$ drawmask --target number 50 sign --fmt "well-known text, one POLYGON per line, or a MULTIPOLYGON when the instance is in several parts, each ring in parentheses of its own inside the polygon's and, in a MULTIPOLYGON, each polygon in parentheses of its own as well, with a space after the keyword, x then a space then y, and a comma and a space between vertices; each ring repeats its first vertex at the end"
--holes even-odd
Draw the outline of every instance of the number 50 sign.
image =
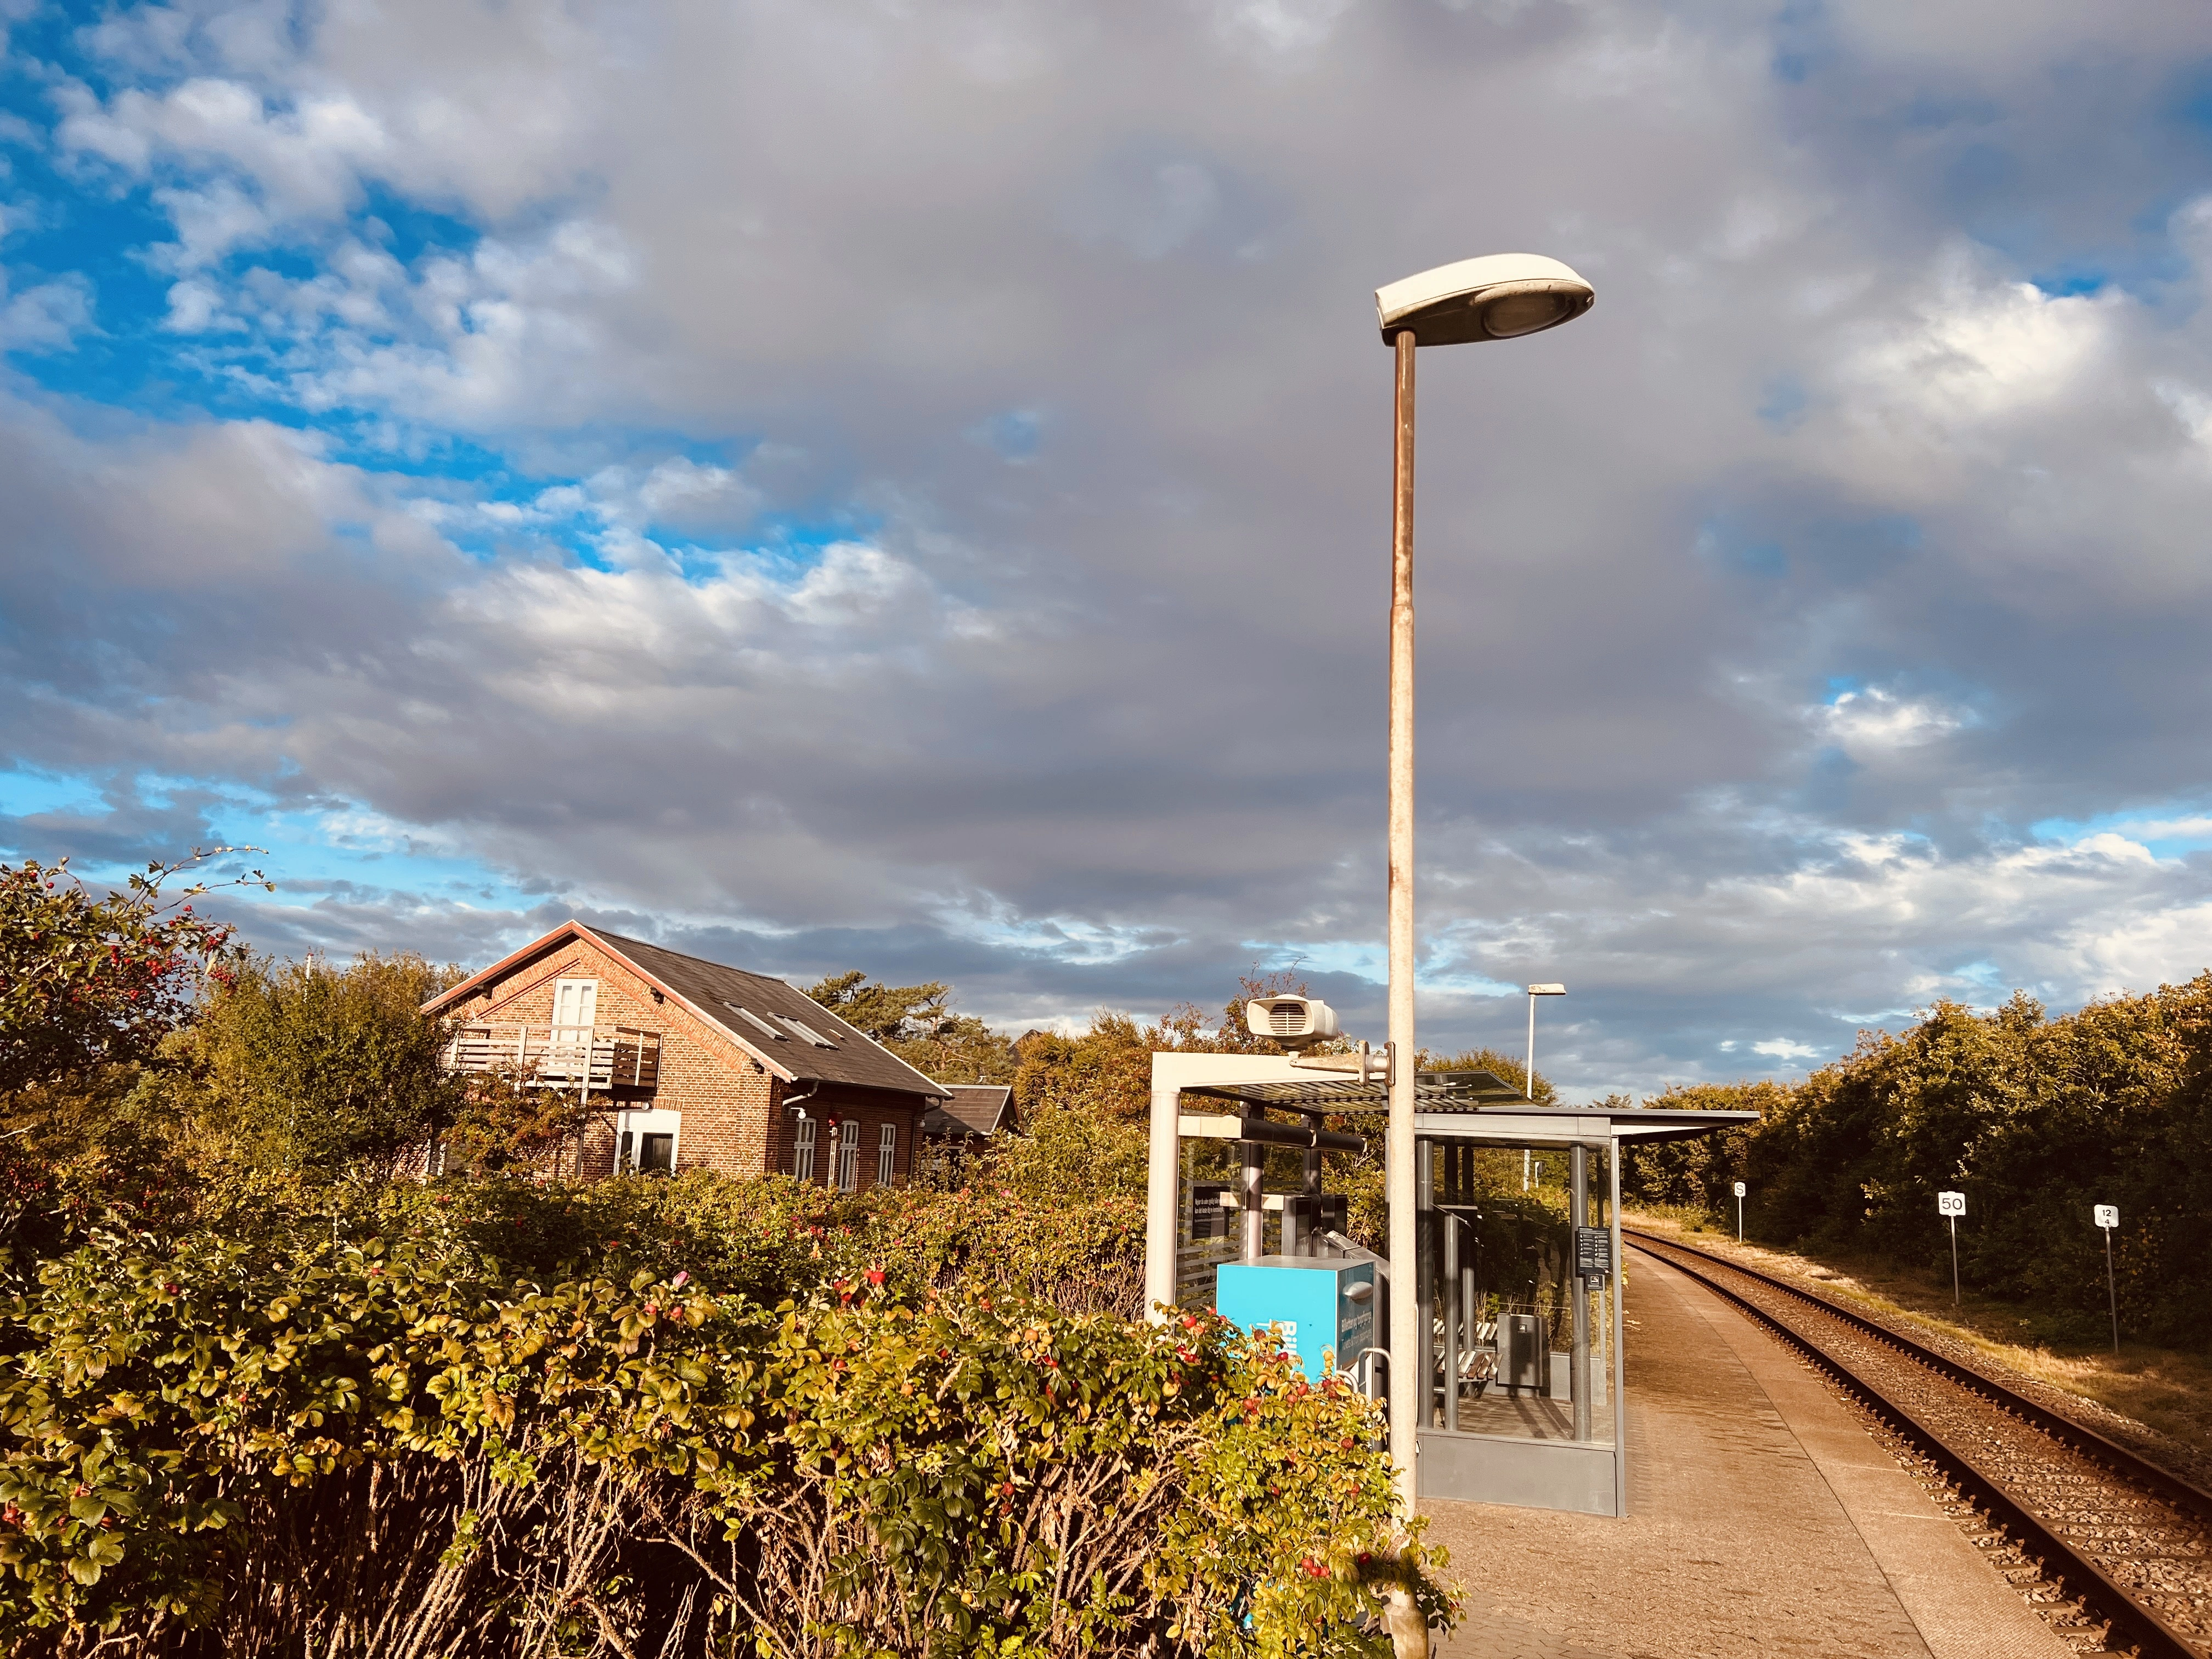
POLYGON ((1954 1191, 1944 1191, 1937 1194, 1939 1215, 1946 1217, 1958 1217, 1966 1214, 1966 1198, 1963 1193, 1954 1191))

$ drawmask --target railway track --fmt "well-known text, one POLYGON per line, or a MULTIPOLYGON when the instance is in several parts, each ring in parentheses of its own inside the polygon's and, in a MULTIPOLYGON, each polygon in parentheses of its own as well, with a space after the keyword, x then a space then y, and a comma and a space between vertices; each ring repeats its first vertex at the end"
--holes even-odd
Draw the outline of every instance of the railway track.
POLYGON ((2105 1646, 2154 1659, 2204 1659, 2212 1655, 2212 1495, 1989 1377, 1848 1308, 1784 1280, 1654 1234, 1625 1227, 1630 1245, 1696 1279, 1796 1347, 1929 1463, 2054 1584, 2109 1627, 2105 1646))

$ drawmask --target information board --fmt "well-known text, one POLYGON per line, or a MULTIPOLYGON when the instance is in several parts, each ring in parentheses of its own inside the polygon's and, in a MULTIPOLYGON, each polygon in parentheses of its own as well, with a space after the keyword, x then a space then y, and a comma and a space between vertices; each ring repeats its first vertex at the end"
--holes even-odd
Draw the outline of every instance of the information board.
POLYGON ((1580 1278, 1600 1284, 1609 1281, 1613 1270, 1611 1232, 1607 1228, 1585 1226, 1575 1230, 1576 1273, 1580 1278))

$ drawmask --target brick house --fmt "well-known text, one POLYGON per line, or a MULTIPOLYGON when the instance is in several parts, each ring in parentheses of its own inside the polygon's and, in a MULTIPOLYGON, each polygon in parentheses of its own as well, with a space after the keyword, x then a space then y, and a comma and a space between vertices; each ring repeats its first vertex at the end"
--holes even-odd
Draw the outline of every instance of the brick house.
POLYGON ((623 1169, 670 1172, 700 1167, 736 1176, 779 1172, 849 1190, 908 1181, 924 1116, 948 1091, 787 983, 570 921, 431 1000, 422 1012, 448 1023, 447 1065, 473 1072, 507 1066, 605 1106, 568 1157, 585 1178, 623 1169))

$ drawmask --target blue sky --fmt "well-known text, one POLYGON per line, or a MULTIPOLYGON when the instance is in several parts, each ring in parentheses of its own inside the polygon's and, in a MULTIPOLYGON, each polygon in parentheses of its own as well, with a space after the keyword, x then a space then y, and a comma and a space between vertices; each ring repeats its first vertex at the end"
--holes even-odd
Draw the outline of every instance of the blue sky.
POLYGON ((1008 1030, 1224 999, 1243 970, 1292 966, 1377 1036, 1389 359, 1376 349, 1371 289, 1427 264, 1515 247, 1566 258, 1595 283, 1597 308, 1558 335, 1424 356, 1420 489, 1423 1032, 1437 1047, 1521 1042, 1520 982, 1568 981, 1546 1013, 1546 1065, 1574 1095, 1802 1070, 1943 995, 1987 1004, 2021 987, 2063 1006, 2212 966, 2212 763, 2206 754, 2212 505, 2212 13, 2183 3, 1665 4, 1560 0, 1166 0, 1033 9, 954 0, 920 15, 848 0, 669 11, 595 4, 5 4, 0 104, 0 664, 13 712, 0 757, 0 857, 64 855, 94 873, 216 842, 261 846, 279 891, 231 902, 267 950, 404 948, 478 963, 574 913, 770 972, 943 978, 1008 1030))

